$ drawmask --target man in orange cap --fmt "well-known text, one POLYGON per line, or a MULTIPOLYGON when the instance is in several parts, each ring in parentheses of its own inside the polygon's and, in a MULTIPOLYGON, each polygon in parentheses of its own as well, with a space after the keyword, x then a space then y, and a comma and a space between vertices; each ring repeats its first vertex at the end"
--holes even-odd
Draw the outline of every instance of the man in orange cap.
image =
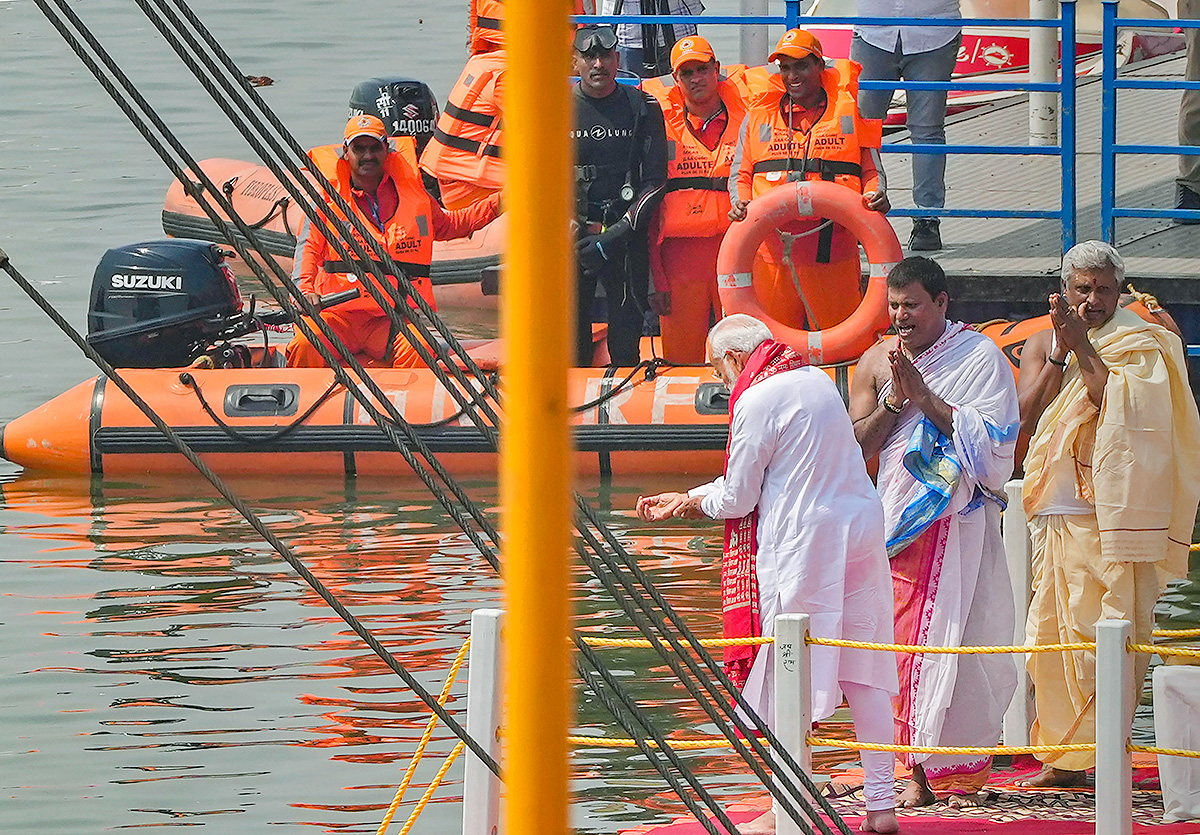
MULTIPOLYGON (((494 219, 499 211, 499 194, 461 210, 446 211, 425 191, 417 164, 414 138, 401 136, 390 141, 384 123, 374 115, 352 115, 344 131, 344 144, 316 147, 308 155, 374 239, 370 243, 344 219, 330 224, 344 240, 353 237, 370 255, 373 243, 382 247, 429 304, 435 305, 429 276, 433 241, 464 237, 494 219)), ((319 307, 321 296, 355 288, 362 290, 360 297, 322 312, 322 318, 364 366, 416 367, 424 364, 379 303, 361 286, 356 265, 388 300, 400 293, 396 277, 385 275, 386 287, 370 274, 371 265, 345 262, 323 233, 306 221, 298 237, 293 276, 308 300, 319 307)), ((289 367, 321 367, 326 362, 303 334, 298 332, 285 350, 289 367)), ((330 198, 332 215, 343 217, 330 198)), ((384 273, 383 263, 373 264, 384 273)))
MULTIPOLYGON (((749 201, 786 182, 817 179, 835 182, 860 193, 865 208, 885 213, 890 207, 878 154, 881 137, 881 122, 860 118, 856 99, 859 64, 844 60, 826 63, 819 39, 803 29, 786 31, 769 59, 780 67, 767 93, 756 101, 742 124, 730 178, 731 220, 744 220, 749 201)), ((810 330, 826 329, 846 319, 860 302, 860 266, 857 240, 845 230, 822 218, 792 222, 766 241, 753 268, 755 290, 768 315, 781 323, 810 330)))
POLYGON ((676 364, 702 364, 705 360, 705 341, 709 328, 722 316, 716 281, 716 257, 729 221, 728 182, 738 131, 747 110, 739 88, 722 74, 721 67, 708 40, 695 34, 677 42, 671 52, 672 75, 645 82, 642 87, 656 97, 664 112, 668 144, 668 167, 666 193, 650 228, 651 306, 660 316, 664 359, 676 364))

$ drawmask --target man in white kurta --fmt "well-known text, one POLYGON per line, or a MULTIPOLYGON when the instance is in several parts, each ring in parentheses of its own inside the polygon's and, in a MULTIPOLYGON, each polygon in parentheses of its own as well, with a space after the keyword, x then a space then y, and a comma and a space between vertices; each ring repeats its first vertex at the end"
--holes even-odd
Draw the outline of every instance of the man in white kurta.
MULTIPOLYGON (((879 454, 878 486, 883 502, 895 600, 895 627, 897 643, 931 646, 982 646, 1011 644, 1015 630, 1013 598, 1000 529, 1003 485, 1012 473, 1020 417, 1012 367, 994 342, 966 326, 946 319, 947 293, 944 271, 930 259, 910 256, 894 268, 888 278, 889 313, 898 337, 885 339, 864 354, 855 375, 849 412, 866 457, 879 454)), ((896 741, 901 745, 991 747, 999 743, 1003 716, 1016 686, 1016 667, 1011 655, 900 655, 900 694, 896 702, 896 741)), ((953 805, 976 802, 990 772, 990 756, 906 754, 901 757, 914 776, 899 799, 902 806, 924 805, 948 794, 953 805)))
MULTIPOLYGON (((748 316, 737 315, 725 318, 709 334, 711 363, 735 394, 725 475, 686 494, 672 492, 638 500, 638 514, 649 522, 673 516, 730 520, 746 516, 757 508, 757 550, 754 557, 762 635, 772 635, 774 618, 781 612, 809 613, 813 636, 886 643, 892 640, 891 585, 884 545, 882 507, 869 478, 844 405, 830 377, 818 368, 797 367, 764 377, 751 384, 738 378, 764 348, 775 346, 765 325, 748 316)), ((894 654, 815 645, 812 649, 812 701, 814 721, 830 716, 846 694, 860 741, 891 742, 890 699, 898 687, 894 654)), ((894 831, 894 795, 891 755, 863 751, 868 830, 894 831)), ((764 645, 755 656, 742 694, 763 718, 772 718, 772 646, 764 645)))

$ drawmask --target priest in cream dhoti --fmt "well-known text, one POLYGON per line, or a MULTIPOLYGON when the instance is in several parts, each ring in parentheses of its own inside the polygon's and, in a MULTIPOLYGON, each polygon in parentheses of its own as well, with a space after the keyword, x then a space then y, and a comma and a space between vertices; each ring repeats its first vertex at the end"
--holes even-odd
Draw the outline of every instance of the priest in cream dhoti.
MULTIPOLYGON (((1004 483, 1012 473, 1020 417, 1012 367, 994 342, 960 322, 947 321, 948 287, 943 269, 929 258, 909 257, 898 264, 887 277, 889 314, 895 333, 864 353, 854 376, 849 413, 866 458, 879 454, 878 487, 883 503, 895 603, 895 630, 897 643, 928 646, 1010 645, 1015 632, 1014 603, 1000 527, 1004 483)), ((992 747, 999 743, 1003 716, 1016 686, 1016 667, 1012 655, 899 654, 900 693, 895 702, 896 743, 914 746, 992 747)), ((899 799, 900 806, 926 805, 943 796, 954 806, 977 804, 991 769, 990 755, 903 754, 901 759, 914 773, 899 799)))
MULTIPOLYGON (((1094 623, 1107 617, 1131 620, 1136 643, 1150 643, 1155 603, 1167 580, 1185 573, 1200 491, 1200 417, 1188 383, 1183 346, 1179 336, 1118 306, 1125 265, 1116 250, 1103 242, 1089 241, 1073 247, 1063 258, 1061 291, 1049 297, 1052 328, 1032 336, 1023 347, 1019 390, 1023 428, 1034 433, 1025 462, 1023 498, 1033 543, 1033 597, 1026 628, 1028 645, 1095 641, 1094 623)), ((1052 745, 1095 742, 1095 659, 1092 652, 1031 654, 1028 665, 1035 689, 1037 718, 1032 733, 1034 745, 1052 745)), ((1027 783, 1034 786, 1078 786, 1095 762, 1094 751, 1039 754, 1044 769, 1027 783)), ((1139 693, 1149 656, 1136 654, 1135 685, 1139 693)))
MULTIPOLYGON (((884 544, 882 507, 867 472, 842 400, 827 373, 809 366, 787 346, 772 340, 766 324, 740 313, 724 318, 708 334, 708 356, 716 373, 730 390, 730 435, 724 475, 687 493, 666 493, 638 499, 637 512, 644 521, 660 521, 670 517, 723 519, 726 523, 721 585, 726 637, 772 636, 775 617, 781 613, 809 613, 813 636, 885 643, 892 642, 891 587, 884 544)), ((890 699, 897 689, 896 661, 893 653, 822 646, 812 647, 812 704, 814 721, 829 717, 846 696, 860 741, 891 742, 890 699)), ((724 667, 755 711, 769 722, 773 717, 772 693, 773 647, 763 645, 728 648, 724 667)), ((866 808, 865 831, 896 832, 892 754, 862 751, 866 808)), ((752 831, 768 831, 774 820, 769 811, 752 831)))

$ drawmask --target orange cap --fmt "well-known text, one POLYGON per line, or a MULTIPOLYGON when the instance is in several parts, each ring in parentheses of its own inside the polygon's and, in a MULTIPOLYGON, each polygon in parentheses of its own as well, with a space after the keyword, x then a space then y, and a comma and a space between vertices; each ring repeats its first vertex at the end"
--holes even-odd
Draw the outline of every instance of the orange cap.
POLYGON ((800 59, 808 55, 813 55, 819 60, 824 60, 821 43, 814 35, 807 31, 799 28, 789 29, 783 36, 778 43, 774 52, 769 56, 768 61, 775 61, 781 56, 785 56, 800 59))
POLYGON ((378 117, 367 114, 361 114, 350 117, 347 123, 344 134, 347 146, 356 138, 360 136, 370 136, 383 143, 387 143, 388 135, 385 125, 378 117))
POLYGON ((681 65, 689 61, 696 61, 704 63, 715 59, 715 54, 709 42, 703 37, 696 35, 692 35, 677 41, 673 47, 670 55, 672 71, 678 70, 681 65))

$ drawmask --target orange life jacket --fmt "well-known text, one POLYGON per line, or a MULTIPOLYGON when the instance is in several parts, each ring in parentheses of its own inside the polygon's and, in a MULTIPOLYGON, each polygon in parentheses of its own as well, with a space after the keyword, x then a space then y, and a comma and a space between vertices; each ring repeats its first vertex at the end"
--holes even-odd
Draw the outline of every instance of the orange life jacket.
POLYGON ((729 81, 736 86, 747 109, 751 108, 759 104, 764 97, 770 93, 772 85, 771 79, 776 75, 769 67, 765 66, 748 67, 744 65, 732 65, 723 68, 729 81))
POLYGON ((506 171, 500 148, 502 107, 498 90, 507 64, 503 49, 471 56, 448 98, 435 127, 433 136, 419 159, 421 167, 439 179, 464 181, 495 190, 504 186, 506 171))
POLYGON ((781 102, 787 94, 780 76, 771 76, 769 92, 748 113, 745 124, 746 134, 740 157, 735 160, 735 170, 741 170, 742 182, 734 185, 738 199, 755 198, 783 182, 800 178, 829 180, 862 192, 861 152, 863 148, 879 148, 882 137, 882 122, 859 117, 857 104, 858 78, 862 67, 855 62, 841 59, 824 69, 821 79, 827 98, 826 110, 807 134, 789 126, 781 111, 781 102), (751 190, 749 196, 740 192, 746 173, 744 161, 750 164, 751 190))
MULTIPOLYGON (((384 231, 379 231, 353 200, 350 165, 342 156, 343 148, 339 145, 320 146, 309 151, 309 156, 376 239, 386 247, 387 252, 429 304, 436 307, 429 275, 433 251, 433 241, 431 197, 425 191, 416 162, 415 141, 412 137, 398 137, 391 140, 395 146, 384 159, 384 174, 391 177, 397 188, 399 203, 394 215, 384 221, 384 231)), ((358 280, 344 260, 326 260, 314 280, 314 292, 323 295, 359 287, 358 280)), ((367 292, 363 291, 359 298, 339 305, 339 310, 373 310, 382 315, 383 311, 367 292)), ((343 225, 369 254, 372 250, 353 227, 343 225)), ((394 277, 389 277, 393 290, 399 284, 394 277)), ((365 270, 368 279, 375 281, 369 270, 365 270)), ((380 262, 380 273, 388 274, 380 262)), ((393 295, 383 288, 384 297, 393 295)))
POLYGON ((747 111, 739 88, 724 77, 718 83, 718 92, 725 105, 728 118, 726 126, 715 148, 710 150, 694 134, 689 124, 683 93, 671 75, 643 81, 642 87, 659 101, 664 114, 668 143, 668 167, 666 188, 659 211, 659 240, 676 237, 706 237, 723 234, 729 226, 730 199, 728 192, 728 181, 740 126, 747 111))
MULTIPOLYGON (((504 31, 505 10, 503 0, 471 0, 469 8, 469 45, 472 55, 504 48, 506 41, 504 31)), ((573 14, 585 14, 583 0, 573 0, 573 14)))

